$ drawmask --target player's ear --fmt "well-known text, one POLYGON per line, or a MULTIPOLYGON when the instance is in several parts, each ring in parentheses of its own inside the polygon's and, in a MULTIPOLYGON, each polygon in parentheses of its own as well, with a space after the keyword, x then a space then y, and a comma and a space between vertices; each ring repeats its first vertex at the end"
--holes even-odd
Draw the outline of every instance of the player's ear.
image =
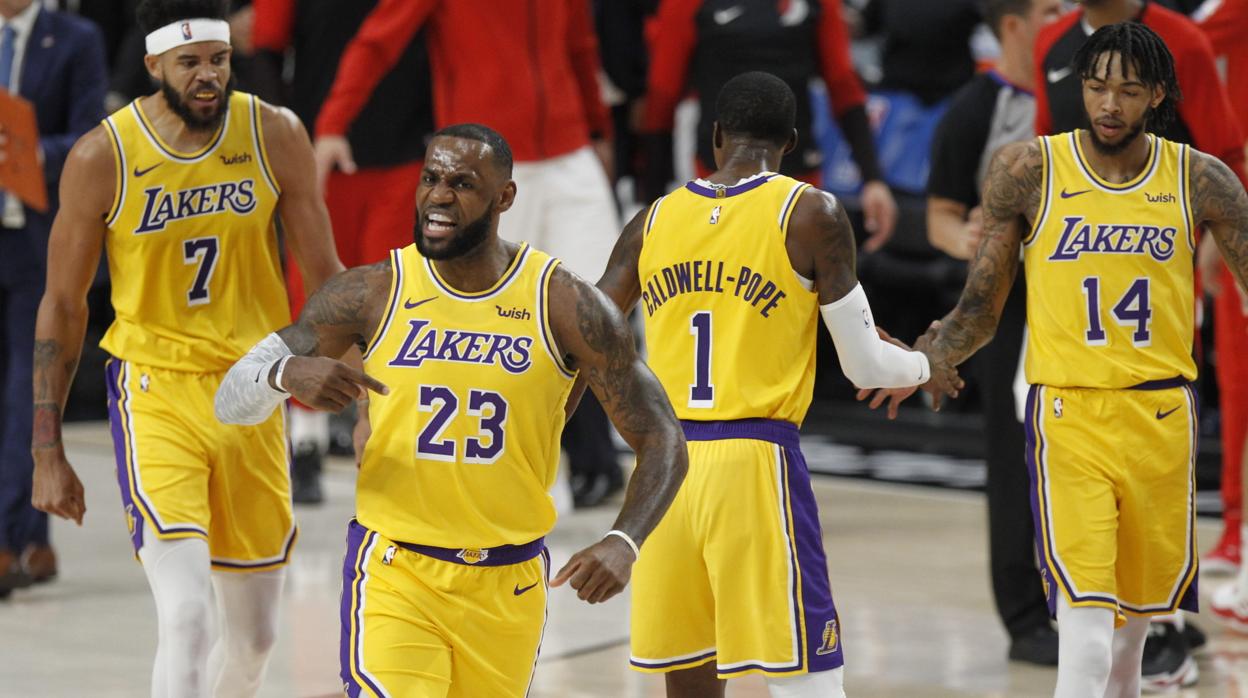
POLYGON ((723 140, 722 133, 719 122, 717 120, 713 122, 712 141, 714 148, 719 149, 723 147, 723 140))
POLYGON ((1164 87, 1159 84, 1152 87, 1152 96, 1150 103, 1151 108, 1155 109, 1163 102, 1166 97, 1166 93, 1164 87))
POLYGON ((160 55, 145 54, 144 59, 144 64, 150 77, 158 82, 163 81, 163 72, 160 67, 160 55))
POLYGON ((799 139, 798 132, 795 127, 791 133, 788 140, 784 146, 783 153, 787 155, 795 149, 799 139))
POLYGON ((496 210, 500 213, 507 211, 513 205, 518 189, 514 180, 509 180, 501 190, 497 199, 496 210))

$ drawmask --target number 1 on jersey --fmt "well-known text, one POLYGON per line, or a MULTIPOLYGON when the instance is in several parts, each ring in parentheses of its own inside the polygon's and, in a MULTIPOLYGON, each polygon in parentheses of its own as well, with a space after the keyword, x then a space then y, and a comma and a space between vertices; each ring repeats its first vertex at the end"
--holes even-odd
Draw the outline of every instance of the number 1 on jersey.
POLYGON ((694 337, 694 381, 691 385, 688 407, 708 409, 714 407, 714 386, 711 382, 712 340, 712 314, 708 311, 699 311, 692 315, 690 332, 694 337))

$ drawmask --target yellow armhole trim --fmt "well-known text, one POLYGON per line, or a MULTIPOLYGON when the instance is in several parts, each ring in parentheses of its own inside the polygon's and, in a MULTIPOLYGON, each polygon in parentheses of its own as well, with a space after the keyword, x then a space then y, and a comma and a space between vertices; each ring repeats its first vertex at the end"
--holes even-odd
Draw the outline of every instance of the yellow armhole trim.
POLYGON ((119 136, 110 117, 103 121, 113 154, 117 178, 112 204, 105 218, 106 226, 111 228, 115 223, 120 213, 124 197, 127 182, 124 155, 119 136))
POLYGON ((387 298, 387 311, 366 346, 362 356, 364 360, 368 359, 373 351, 383 339, 392 321, 397 309, 398 300, 401 295, 403 282, 402 275, 402 249, 391 249, 391 277, 390 288, 387 298))
POLYGON ((565 378, 572 379, 576 377, 576 372, 571 370, 564 361, 549 322, 550 315, 549 308, 549 285, 556 268, 561 262, 556 258, 551 258, 542 270, 539 282, 539 311, 544 342, 551 358, 565 378))
POLYGON ((661 202, 667 197, 664 196, 657 199, 650 205, 643 228, 643 238, 648 236, 652 229, 658 213, 661 202))
POLYGON ((281 188, 270 166, 265 141, 260 110, 260 100, 252 94, 250 100, 250 112, 256 144, 256 148, 259 158, 262 171, 273 192, 280 197, 281 193, 281 188))
POLYGON ((1047 217, 1051 194, 1052 183, 1051 169, 1051 155, 1049 138, 1041 135, 1039 139, 1042 164, 1041 180, 1043 184, 1036 216, 1027 234, 1022 241, 1024 246, 1031 244, 1037 236, 1047 217))
POLYGON ((787 231, 789 222, 798 202, 803 194, 811 185, 807 183, 800 183, 793 188, 790 193, 783 206, 779 220, 782 238, 787 238, 787 231))

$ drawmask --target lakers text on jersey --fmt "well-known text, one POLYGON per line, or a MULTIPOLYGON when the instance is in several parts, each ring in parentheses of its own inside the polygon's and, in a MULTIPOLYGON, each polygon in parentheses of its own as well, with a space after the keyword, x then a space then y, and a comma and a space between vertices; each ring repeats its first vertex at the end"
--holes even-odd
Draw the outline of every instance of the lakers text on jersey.
POLYGON ((103 121, 112 146, 118 180, 105 238, 116 318, 100 345, 114 357, 107 369, 110 412, 119 481, 133 543, 138 551, 146 534, 163 538, 206 537, 215 569, 252 571, 286 563, 296 536, 291 508, 284 415, 281 410, 256 427, 224 426, 214 418, 213 398, 225 371, 256 342, 289 322, 288 304, 280 271, 273 215, 280 192, 268 166, 257 98, 234 92, 222 124, 206 146, 193 153, 177 152, 160 137, 138 100, 103 121))

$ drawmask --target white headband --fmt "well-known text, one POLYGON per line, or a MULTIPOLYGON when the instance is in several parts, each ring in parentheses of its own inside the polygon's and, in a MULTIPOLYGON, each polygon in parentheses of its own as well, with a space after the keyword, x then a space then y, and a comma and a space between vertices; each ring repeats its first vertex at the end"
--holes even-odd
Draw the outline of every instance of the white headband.
POLYGON ((157 29, 146 35, 146 53, 154 55, 159 55, 174 48, 193 43, 211 41, 230 42, 230 29, 227 21, 216 19, 199 18, 177 21, 157 29))

